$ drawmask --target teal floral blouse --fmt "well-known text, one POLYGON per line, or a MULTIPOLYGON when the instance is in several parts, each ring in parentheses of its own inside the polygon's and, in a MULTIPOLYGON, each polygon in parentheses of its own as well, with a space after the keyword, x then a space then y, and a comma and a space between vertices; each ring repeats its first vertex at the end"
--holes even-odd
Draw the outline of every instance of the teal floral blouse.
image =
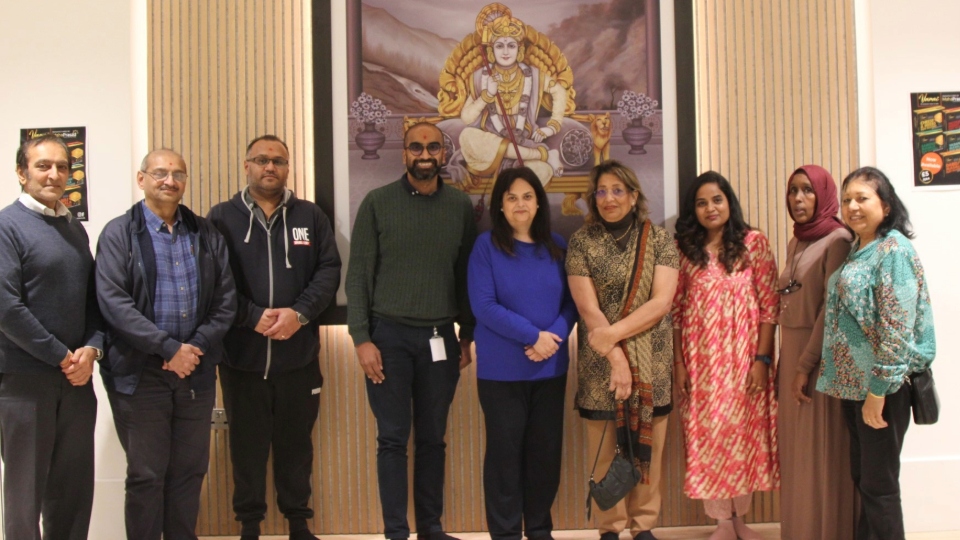
POLYGON ((881 397, 898 391, 908 374, 926 369, 933 361, 936 350, 933 315, 923 267, 910 241, 898 231, 894 230, 859 250, 859 240, 841 268, 832 275, 827 290, 824 340, 820 373, 816 390, 838 398, 850 400, 865 400, 868 391, 881 397))

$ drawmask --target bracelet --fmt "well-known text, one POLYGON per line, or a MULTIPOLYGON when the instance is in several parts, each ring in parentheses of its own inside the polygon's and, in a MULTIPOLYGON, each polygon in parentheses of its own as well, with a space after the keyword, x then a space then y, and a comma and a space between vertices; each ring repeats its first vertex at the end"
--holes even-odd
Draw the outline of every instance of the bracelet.
POLYGON ((879 399, 885 399, 885 396, 880 396, 875 394, 870 391, 868 391, 868 395, 879 399))
POLYGON ((495 101, 495 97, 489 93, 485 88, 481 93, 480 97, 483 101, 487 103, 491 103, 495 101))
POLYGON ((755 361, 763 362, 764 364, 768 366, 772 364, 772 358, 768 355, 755 355, 755 361))
POLYGON ((552 119, 551 120, 547 122, 547 127, 551 127, 554 129, 555 133, 559 133, 561 129, 561 125, 559 121, 552 119))

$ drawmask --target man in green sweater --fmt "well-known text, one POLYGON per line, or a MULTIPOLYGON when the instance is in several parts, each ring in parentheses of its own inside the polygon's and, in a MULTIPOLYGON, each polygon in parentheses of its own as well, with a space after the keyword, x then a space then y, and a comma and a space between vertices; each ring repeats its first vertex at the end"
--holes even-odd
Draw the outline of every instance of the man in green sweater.
POLYGON ((349 332, 354 341, 358 359, 367 379, 367 395, 378 426, 377 468, 386 539, 407 539, 411 533, 407 519, 407 445, 412 423, 415 428, 414 501, 417 537, 422 540, 451 540, 442 530, 446 421, 461 369, 470 363, 470 345, 475 324, 467 294, 467 264, 477 232, 469 196, 444 184, 438 175, 445 158, 442 132, 432 124, 422 123, 410 127, 405 136, 403 157, 407 170, 400 179, 368 193, 358 210, 351 238, 351 252, 346 282, 349 332), (454 321, 460 324, 459 344, 454 328, 454 321))

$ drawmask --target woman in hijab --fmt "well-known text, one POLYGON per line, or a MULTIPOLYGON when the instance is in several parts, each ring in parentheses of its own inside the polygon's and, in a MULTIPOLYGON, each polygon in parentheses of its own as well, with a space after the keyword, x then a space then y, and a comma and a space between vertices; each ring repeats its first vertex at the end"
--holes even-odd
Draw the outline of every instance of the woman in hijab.
POLYGON ((818 165, 805 165, 795 170, 788 180, 786 200, 788 211, 794 222, 793 233, 779 280, 781 344, 780 358, 779 423, 781 478, 781 537, 785 540, 820 538, 853 540, 856 511, 854 491, 849 462, 849 437, 842 413, 840 400, 814 391, 820 366, 823 339, 825 288, 827 281, 849 254, 852 236, 838 218, 839 204, 836 183, 828 171, 818 165))

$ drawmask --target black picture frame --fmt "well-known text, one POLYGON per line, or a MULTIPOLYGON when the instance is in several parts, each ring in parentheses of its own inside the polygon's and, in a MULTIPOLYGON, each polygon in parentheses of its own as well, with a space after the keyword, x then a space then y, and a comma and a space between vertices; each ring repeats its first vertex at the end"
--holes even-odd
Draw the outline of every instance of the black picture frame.
MULTIPOLYGON (((333 127, 332 78, 331 0, 312 0, 312 8, 314 115, 314 149, 315 201, 329 218, 335 228, 333 127)), ((697 152, 695 66, 693 0, 674 0, 678 147, 678 195, 683 193, 694 181, 698 173, 697 152)), ((333 304, 319 318, 321 324, 326 325, 346 324, 347 307, 333 304)))

